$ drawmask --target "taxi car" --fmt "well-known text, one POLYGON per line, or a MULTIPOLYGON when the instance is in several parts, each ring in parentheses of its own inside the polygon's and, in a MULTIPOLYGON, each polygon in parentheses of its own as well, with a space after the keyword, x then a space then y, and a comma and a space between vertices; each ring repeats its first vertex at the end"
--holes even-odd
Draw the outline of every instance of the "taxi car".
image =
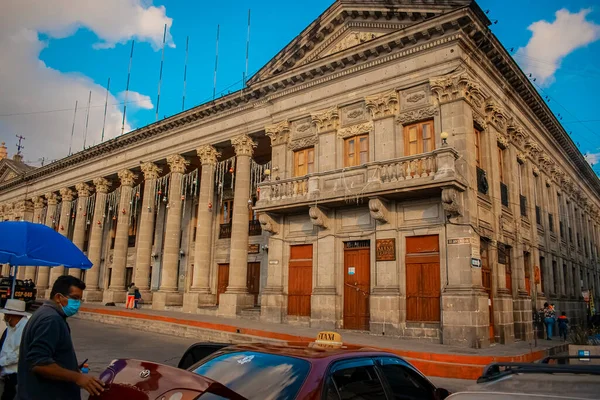
POLYGON ((434 386, 430 381, 408 362, 391 353, 356 346, 344 345, 339 334, 335 332, 320 332, 315 342, 291 342, 284 344, 236 344, 199 343, 190 347, 183 356, 177 368, 144 361, 126 359, 114 360, 99 377, 106 385, 106 390, 99 396, 89 398, 96 400, 120 399, 139 400, 211 400, 215 399, 250 400, 317 400, 366 399, 370 400, 421 399, 441 400, 449 396, 449 391, 434 386))

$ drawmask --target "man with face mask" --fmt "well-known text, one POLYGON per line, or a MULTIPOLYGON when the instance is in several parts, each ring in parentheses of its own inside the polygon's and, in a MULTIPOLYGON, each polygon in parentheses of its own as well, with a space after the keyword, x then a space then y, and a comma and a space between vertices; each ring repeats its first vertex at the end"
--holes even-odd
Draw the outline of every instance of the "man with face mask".
POLYGON ((18 382, 17 399, 24 400, 81 400, 81 388, 96 396, 103 391, 103 383, 95 377, 80 372, 76 356, 71 339, 70 328, 65 319, 78 313, 85 284, 79 279, 69 275, 60 277, 54 282, 49 299, 32 316, 23 333, 18 368, 18 382))
POLYGON ((1 395, 0 400, 13 400, 16 394, 17 382, 17 370, 22 332, 27 322, 27 317, 31 314, 25 313, 26 304, 23 300, 7 299, 4 309, 0 309, 0 313, 4 313, 4 320, 7 327, 0 340, 0 374, 4 382, 4 391, 1 395))

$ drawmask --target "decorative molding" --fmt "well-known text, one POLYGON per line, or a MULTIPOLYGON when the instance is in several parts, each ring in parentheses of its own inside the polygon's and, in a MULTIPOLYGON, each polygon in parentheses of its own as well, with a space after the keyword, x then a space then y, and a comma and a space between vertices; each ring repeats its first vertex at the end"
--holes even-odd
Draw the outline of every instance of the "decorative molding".
POLYGON ((22 201, 16 202, 14 205, 14 211, 18 213, 23 217, 25 217, 22 215, 26 212, 33 212, 34 208, 34 203, 29 200, 24 200, 22 201))
POLYGON ((354 125, 344 128, 339 129, 337 136, 342 139, 362 134, 367 134, 373 132, 373 121, 363 123, 354 125))
POLYGON ((321 227, 325 229, 329 226, 329 219, 324 211, 324 209, 318 206, 311 206, 309 209, 309 216, 313 225, 321 227))
POLYGON ((32 199, 32 201, 34 205, 34 209, 43 209, 45 206, 45 201, 43 197, 41 196, 34 196, 32 199))
POLYGON ((138 176, 129 170, 128 169, 124 169, 120 171, 117 174, 121 184, 121 186, 133 186, 135 181, 136 180, 138 176))
POLYGON ((265 131, 267 136, 271 139, 271 145, 274 146, 284 144, 287 142, 290 131, 290 125, 289 121, 285 120, 276 124, 270 125, 265 127, 265 131))
POLYGON ((337 107, 334 107, 319 113, 311 114, 312 123, 317 127, 317 133, 323 133, 336 130, 339 128, 339 111, 337 107))
POLYGON ((267 213, 261 213, 258 217, 261 227, 263 231, 268 232, 272 234, 276 234, 279 233, 279 229, 280 225, 279 224, 274 217, 267 213))
POLYGON ((521 152, 518 152, 517 155, 517 160, 520 164, 524 164, 526 161, 526 157, 525 153, 521 152))
POLYGON ((384 34, 382 33, 358 32, 351 32, 341 40, 333 47, 322 56, 330 55, 369 41, 375 39, 384 34))
POLYGON ((289 142, 288 147, 289 149, 293 151, 309 147, 311 147, 315 146, 318 142, 318 137, 319 136, 315 135, 314 136, 306 137, 293 140, 289 142))
POLYGON ((537 143, 530 139, 526 142, 525 147, 529 155, 532 159, 533 160, 537 162, 542 151, 540 146, 537 143))
POLYGON ((452 74, 433 78, 429 80, 431 90, 439 104, 460 99, 464 99, 477 109, 482 108, 484 101, 488 96, 484 91, 478 81, 469 74, 463 67, 452 74))
POLYGON ((365 102, 367 110, 372 114, 372 118, 381 118, 391 116, 396 114, 398 110, 399 101, 398 97, 398 93, 394 90, 387 92, 365 97, 365 102))
POLYGON ((484 131, 487 129, 487 122, 486 122, 484 117, 478 112, 474 110, 473 111, 473 120, 476 125, 478 125, 478 128, 484 131))
POLYGON ((191 163, 179 154, 174 154, 167 157, 166 160, 169 165, 171 173, 178 173, 183 174, 186 172, 187 166, 191 163))
POLYGON ((75 193, 69 188, 63 188, 59 190, 60 195, 63 202, 72 201, 73 201, 75 193))
POLYGON ((510 124, 507 129, 510 136, 511 141, 518 147, 522 149, 529 138, 529 134, 527 134, 521 125, 515 124, 510 124))
POLYGON ((107 193, 111 185, 112 185, 111 182, 104 178, 100 177, 101 178, 95 178, 93 181, 96 191, 96 193, 107 193))
POLYGON ((231 143, 235 150, 236 156, 245 156, 252 157, 254 149, 257 145, 248 135, 242 134, 231 139, 231 143))
POLYGON ((546 178, 545 183, 548 188, 552 186, 552 179, 550 178, 546 178))
POLYGON ((552 167, 554 164, 554 162, 546 153, 542 152, 543 153, 539 156, 538 161, 542 168, 546 171, 550 171, 552 167))
POLYGON ((497 131, 496 133, 496 137, 497 143, 502 149, 507 149, 509 146, 509 140, 507 136, 502 133, 497 131))
POLYGON ((53 192, 49 192, 44 195, 45 199, 46 198, 48 206, 53 205, 57 205, 58 203, 58 196, 53 192))
POLYGON ((409 95, 406 99, 406 101, 409 103, 416 103, 422 100, 426 97, 426 94, 422 92, 418 92, 420 93, 416 93, 409 95))
POLYGON ((399 114, 396 120, 399 124, 406 125, 415 122, 432 118, 439 114, 439 107, 435 106, 428 107, 402 113, 399 114))
POLYGON ((93 188, 84 182, 83 182, 76 184, 76 186, 75 187, 79 198, 80 197, 89 197, 93 188))
POLYGON ((534 165, 532 168, 532 172, 534 176, 538 177, 540 174, 540 169, 536 166, 534 165))
POLYGON ((494 125, 498 130, 503 132, 506 130, 508 119, 508 115, 504 108, 499 105, 498 103, 493 100, 488 100, 485 107, 488 122, 494 125))
POLYGON ((389 220, 390 211, 389 208, 389 203, 383 199, 378 197, 369 199, 369 210, 372 218, 382 223, 387 223, 389 220))
POLYGON ((457 190, 453 188, 443 188, 442 190, 441 197, 443 209, 447 212, 450 217, 456 217, 462 215, 462 208, 459 202, 459 198, 457 190))
POLYGON ((146 162, 141 165, 141 170, 143 174, 146 181, 156 179, 158 178, 160 173, 162 172, 162 168, 151 162, 146 162))

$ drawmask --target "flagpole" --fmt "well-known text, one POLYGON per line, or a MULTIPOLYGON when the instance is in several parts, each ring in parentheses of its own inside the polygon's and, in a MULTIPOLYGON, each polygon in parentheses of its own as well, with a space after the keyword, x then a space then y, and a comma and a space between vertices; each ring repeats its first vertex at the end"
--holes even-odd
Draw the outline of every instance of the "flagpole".
POLYGON ((77 111, 78 101, 76 101, 75 106, 74 116, 73 119, 71 136, 69 148, 69 154, 67 155, 71 155, 72 153, 72 145, 74 133, 75 124, 76 116, 77 111))
POLYGON ((213 101, 215 100, 216 94, 217 75, 218 61, 219 38, 220 29, 220 25, 217 26, 216 46, 216 50, 215 67, 214 72, 213 93, 213 101))
POLYGON ((186 110, 185 109, 186 86, 187 70, 188 59, 189 45, 189 36, 187 36, 186 41, 186 48, 185 63, 184 67, 183 84, 183 88, 182 107, 182 111, 186 110))
POLYGON ((158 90, 157 99, 155 120, 158 121, 158 116, 160 99, 160 95, 162 79, 163 65, 164 63, 165 47, 167 24, 165 24, 164 27, 163 39, 161 60, 159 77, 158 90))
POLYGON ((86 121, 84 135, 83 146, 83 150, 85 150, 86 146, 87 135, 88 129, 89 115, 91 103, 92 91, 90 91, 89 94, 87 112, 86 117, 86 121))
POLYGON ((105 105, 104 110, 103 125, 102 127, 101 142, 103 142, 104 138, 105 130, 105 126, 107 110, 107 105, 109 92, 110 82, 110 78, 109 76, 106 91, 105 105))
POLYGON ((130 56, 127 81, 126 86, 125 98, 124 105, 122 123, 121 132, 121 136, 124 132, 124 127, 126 116, 126 111, 128 98, 128 94, 130 81, 131 70, 132 62, 132 58, 134 49, 134 45, 135 41, 133 39, 130 55, 130 56))

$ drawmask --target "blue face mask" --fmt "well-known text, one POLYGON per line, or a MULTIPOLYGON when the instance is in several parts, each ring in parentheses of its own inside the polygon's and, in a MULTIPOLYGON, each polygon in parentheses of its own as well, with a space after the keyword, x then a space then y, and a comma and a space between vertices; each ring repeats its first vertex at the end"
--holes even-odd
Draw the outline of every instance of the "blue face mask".
POLYGON ((62 306, 63 311, 67 317, 70 317, 76 314, 79 310, 81 302, 80 300, 76 300, 74 299, 68 298, 68 302, 66 306, 62 306))

